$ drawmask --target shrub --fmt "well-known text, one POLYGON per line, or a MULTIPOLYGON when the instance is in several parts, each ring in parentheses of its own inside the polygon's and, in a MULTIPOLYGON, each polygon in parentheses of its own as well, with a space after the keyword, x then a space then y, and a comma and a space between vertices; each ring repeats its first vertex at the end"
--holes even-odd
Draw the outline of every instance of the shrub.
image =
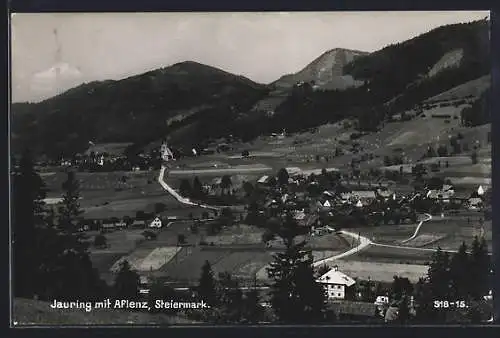
POLYGON ((147 231, 142 232, 142 235, 148 240, 153 240, 157 238, 157 234, 150 230, 145 230, 147 231))
POLYGON ((107 239, 104 235, 100 234, 98 235, 96 235, 94 239, 94 246, 98 248, 107 247, 107 239))

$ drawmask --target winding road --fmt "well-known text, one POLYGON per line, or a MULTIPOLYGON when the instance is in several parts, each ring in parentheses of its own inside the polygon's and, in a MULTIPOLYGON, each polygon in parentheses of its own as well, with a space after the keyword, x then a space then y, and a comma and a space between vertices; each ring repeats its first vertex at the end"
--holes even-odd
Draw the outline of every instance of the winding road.
POLYGON ((423 214, 427 217, 425 220, 421 220, 416 229, 414 234, 409 238, 405 240, 402 241, 402 243, 406 243, 412 240, 417 237, 419 231, 424 222, 426 222, 432 219, 432 215, 431 215, 427 213, 423 214))
POLYGON ((177 191, 168 185, 164 180, 164 178, 165 172, 167 168, 164 166, 162 166, 158 177, 158 181, 160 185, 178 201, 183 204, 187 205, 196 206, 207 209, 214 210, 218 210, 223 209, 220 207, 212 206, 193 202, 177 193, 177 191))

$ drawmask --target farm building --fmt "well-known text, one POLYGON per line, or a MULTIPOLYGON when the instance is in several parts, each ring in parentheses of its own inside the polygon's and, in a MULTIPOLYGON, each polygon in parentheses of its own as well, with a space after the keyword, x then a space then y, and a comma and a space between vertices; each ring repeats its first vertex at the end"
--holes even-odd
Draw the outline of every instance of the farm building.
POLYGON ((161 228, 163 224, 161 219, 158 217, 154 218, 150 223, 149 221, 149 227, 154 228, 161 228))
POLYGON ((328 299, 345 299, 346 294, 347 290, 353 286, 356 283, 354 279, 339 271, 337 265, 335 267, 320 277, 318 278, 317 282, 321 284, 325 287, 327 294, 328 299))
POLYGON ((135 220, 131 223, 131 227, 136 228, 144 228, 146 224, 145 221, 139 220, 135 219, 137 220, 135 220))

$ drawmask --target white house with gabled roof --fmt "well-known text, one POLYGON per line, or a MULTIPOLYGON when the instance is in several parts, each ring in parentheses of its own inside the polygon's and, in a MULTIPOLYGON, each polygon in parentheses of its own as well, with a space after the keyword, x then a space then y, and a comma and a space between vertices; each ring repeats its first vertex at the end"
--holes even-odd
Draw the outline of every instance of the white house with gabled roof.
POLYGON ((163 224, 162 225, 162 221, 159 217, 155 217, 151 222, 149 225, 149 227, 154 228, 161 228, 163 224))
POLYGON ((328 299, 344 299, 346 295, 346 290, 351 287, 356 283, 354 279, 339 271, 337 265, 335 267, 317 279, 317 282, 323 285, 327 293, 328 299))

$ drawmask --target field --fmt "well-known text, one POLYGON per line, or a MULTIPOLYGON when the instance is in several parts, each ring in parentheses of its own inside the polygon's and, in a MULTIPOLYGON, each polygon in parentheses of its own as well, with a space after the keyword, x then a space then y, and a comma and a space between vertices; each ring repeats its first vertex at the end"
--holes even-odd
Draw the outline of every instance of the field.
MULTIPOLYGON (((143 238, 141 234, 143 230, 127 230, 125 231, 117 231, 110 233, 105 234, 107 240, 108 248, 104 249, 96 249, 91 246, 91 252, 96 254, 101 253, 119 253, 128 252, 134 249, 136 246, 143 238)), ((95 235, 100 233, 97 231, 89 231, 85 233, 92 241, 95 235)))
POLYGON ((387 263, 347 260, 338 260, 327 264, 331 267, 338 266, 339 270, 350 276, 355 276, 360 279, 366 280, 370 279, 375 281, 384 282, 392 282, 394 276, 405 277, 409 278, 413 283, 417 282, 419 278, 424 277, 427 273, 428 267, 424 265, 387 263))
MULTIPOLYGON (((77 178, 80 182, 81 196, 80 204, 84 212, 83 216, 87 218, 107 218, 114 217, 121 218, 125 216, 135 217, 137 211, 153 212, 155 203, 162 203, 166 205, 170 216, 176 216, 187 217, 190 213, 201 215, 204 210, 200 208, 188 206, 180 203, 163 189, 157 181, 158 172, 150 172, 145 172, 77 173, 77 178), (122 177, 126 177, 126 183, 121 182, 122 177)), ((44 180, 49 190, 47 203, 53 204, 57 202, 61 195, 61 187, 66 178, 66 173, 57 172, 52 175, 45 175, 44 180)))
POLYGON ((416 265, 426 265, 430 262, 433 251, 431 250, 427 251, 423 251, 410 248, 396 248, 380 246, 373 246, 373 245, 351 256, 344 258, 347 261, 356 261, 384 263, 392 263, 416 265))
POLYGON ((402 225, 382 225, 375 227, 364 227, 352 229, 353 232, 359 232, 362 236, 366 237, 371 240, 378 243, 391 244, 398 244, 402 241, 411 237, 414 233, 416 229, 418 224, 406 224, 402 225))
MULTIPOLYGON (((485 221, 482 228, 478 220, 481 215, 474 217, 470 217, 470 224, 467 220, 467 217, 463 216, 457 217, 446 217, 443 219, 439 219, 424 223, 419 232, 420 235, 430 235, 440 237, 442 238, 425 246, 427 248, 433 248, 437 249, 438 246, 445 250, 458 250, 459 246, 464 242, 470 247, 474 236, 484 236, 488 244, 490 252, 492 248, 492 225, 491 221, 485 221)), ((409 245, 416 246, 414 243, 406 243, 409 245)))
POLYGON ((421 234, 417 236, 413 239, 404 243, 404 245, 408 246, 417 247, 427 247, 443 239, 448 235, 439 233, 434 233, 432 234, 421 234))
MULTIPOLYGON (((148 192, 157 192, 161 191, 161 187, 156 182, 158 171, 143 171, 137 172, 117 171, 115 172, 97 172, 93 173, 85 172, 77 172, 76 176, 79 181, 82 192, 88 191, 111 190, 118 189, 127 190, 135 188, 140 188, 148 192), (125 182, 120 181, 125 176, 125 182)), ((50 193, 60 193, 62 188, 62 183, 66 180, 67 176, 65 172, 55 172, 49 175, 46 173, 43 178, 50 193)))
POLYGON ((214 266, 228 254, 224 251, 202 251, 202 248, 198 247, 185 247, 170 261, 161 267, 157 275, 163 275, 176 280, 181 281, 193 282, 198 280, 201 274, 201 269, 206 260, 213 266, 214 266))

